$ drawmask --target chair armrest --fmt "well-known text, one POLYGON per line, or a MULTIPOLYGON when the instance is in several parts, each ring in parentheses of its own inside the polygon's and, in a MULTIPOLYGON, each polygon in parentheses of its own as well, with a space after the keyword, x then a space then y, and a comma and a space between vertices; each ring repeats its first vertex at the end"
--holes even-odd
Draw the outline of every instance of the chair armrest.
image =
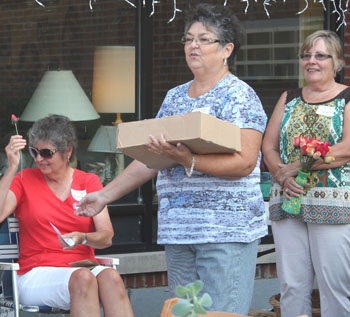
POLYGON ((116 268, 117 265, 119 265, 119 258, 111 258, 100 256, 96 257, 95 257, 98 262, 102 265, 110 266, 116 268))
POLYGON ((6 270, 15 271, 19 270, 19 265, 20 264, 16 263, 0 262, 0 270, 6 270))

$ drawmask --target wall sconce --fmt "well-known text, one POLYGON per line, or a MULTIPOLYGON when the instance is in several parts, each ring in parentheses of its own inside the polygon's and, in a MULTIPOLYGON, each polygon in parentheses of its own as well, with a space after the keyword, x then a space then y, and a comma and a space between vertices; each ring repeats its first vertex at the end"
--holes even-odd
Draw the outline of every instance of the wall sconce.
POLYGON ((112 124, 117 124, 122 122, 120 113, 135 113, 135 48, 130 46, 102 46, 95 49, 93 83, 92 98, 92 102, 97 112, 102 113, 117 113, 117 120, 112 124))

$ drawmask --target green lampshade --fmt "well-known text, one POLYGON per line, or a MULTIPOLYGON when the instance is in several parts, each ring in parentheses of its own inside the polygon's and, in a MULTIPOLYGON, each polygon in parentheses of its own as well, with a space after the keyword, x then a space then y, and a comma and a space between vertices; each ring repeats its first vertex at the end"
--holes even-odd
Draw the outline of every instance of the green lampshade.
POLYGON ((82 121, 95 120, 100 117, 96 111, 75 77, 72 71, 66 71, 60 70, 58 71, 46 71, 43 77, 27 105, 24 111, 20 117, 20 120, 25 121, 33 122, 52 114, 65 115, 73 121, 82 121))

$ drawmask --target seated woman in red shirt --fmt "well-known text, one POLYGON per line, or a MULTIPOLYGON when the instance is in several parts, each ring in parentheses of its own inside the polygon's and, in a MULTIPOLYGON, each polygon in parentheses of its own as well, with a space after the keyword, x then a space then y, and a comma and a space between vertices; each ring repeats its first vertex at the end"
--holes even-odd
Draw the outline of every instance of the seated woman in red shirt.
POLYGON ((18 280, 20 303, 30 305, 46 305, 71 311, 71 316, 100 316, 100 300, 103 306, 105 316, 133 316, 131 305, 122 280, 118 272, 111 268, 97 266, 91 270, 80 267, 73 267, 70 263, 88 259, 95 260, 94 248, 105 248, 111 245, 114 232, 108 213, 107 207, 99 214, 91 218, 79 217, 74 214, 75 206, 80 199, 90 192, 101 190, 102 184, 95 174, 86 173, 70 167, 69 162, 74 161, 77 141, 76 134, 73 124, 66 116, 51 115, 36 122, 28 132, 30 152, 39 168, 26 169, 16 175, 20 161, 20 151, 26 147, 26 140, 20 135, 12 136, 9 143, 5 148, 9 163, 9 167, 0 181, 0 222, 14 212, 19 221, 20 231, 20 251, 19 260, 20 268, 18 280), (51 224, 58 228, 62 234, 60 238, 51 224))

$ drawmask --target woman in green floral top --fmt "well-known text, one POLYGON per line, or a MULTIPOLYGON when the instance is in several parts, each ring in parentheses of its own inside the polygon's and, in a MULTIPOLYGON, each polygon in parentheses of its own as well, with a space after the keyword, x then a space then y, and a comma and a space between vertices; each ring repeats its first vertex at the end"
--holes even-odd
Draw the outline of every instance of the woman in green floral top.
POLYGON ((293 317, 303 314, 311 315, 311 295, 315 274, 319 285, 322 317, 350 317, 350 135, 350 90, 347 86, 337 83, 334 78, 337 72, 341 70, 344 64, 342 48, 339 39, 335 33, 330 31, 317 31, 306 38, 300 50, 300 57, 305 80, 307 84, 304 88, 287 91, 282 94, 275 108, 267 128, 263 144, 263 150, 265 162, 273 177, 273 182, 270 195, 270 216, 276 249, 278 275, 281 283, 281 309, 283 317, 293 317), (331 142, 331 154, 336 158, 331 164, 324 164, 322 159, 316 162, 304 188, 294 181, 300 166, 299 159, 299 149, 294 148, 294 136, 304 136, 331 142), (281 207, 283 201, 302 194, 302 202, 300 214, 292 215, 283 211, 281 207))

